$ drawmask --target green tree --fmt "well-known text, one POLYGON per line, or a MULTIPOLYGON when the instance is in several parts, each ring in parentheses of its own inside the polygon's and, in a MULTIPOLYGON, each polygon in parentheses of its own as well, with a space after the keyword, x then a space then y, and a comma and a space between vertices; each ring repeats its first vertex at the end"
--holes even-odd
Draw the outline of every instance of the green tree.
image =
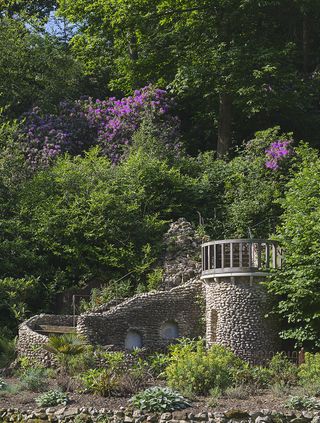
POLYGON ((71 53, 54 37, 37 33, 28 29, 23 22, 14 19, 6 18, 1 21, 0 32, 0 108, 4 109, 9 116, 18 116, 32 107, 39 105, 49 110, 62 100, 78 97, 79 83, 82 75, 81 67, 73 58, 71 53))
POLYGON ((4 16, 6 15, 13 16, 22 14, 28 17, 47 18, 52 10, 57 6, 57 0, 35 0, 31 1, 23 0, 0 0, 0 15, 4 16))
POLYGON ((319 348, 320 344, 320 296, 319 292, 320 284, 320 241, 320 162, 317 151, 303 146, 296 151, 301 162, 295 175, 287 184, 286 194, 281 204, 284 210, 278 232, 278 238, 284 250, 285 258, 283 270, 274 274, 269 284, 269 289, 276 296, 275 311, 282 319, 284 323, 284 329, 280 335, 285 339, 293 340, 299 346, 319 348))
POLYGON ((283 124, 287 129, 291 124, 298 133, 317 126, 317 93, 319 84, 319 75, 317 70, 319 41, 316 29, 320 18, 320 11, 317 1, 307 0, 300 2, 284 1, 220 0, 213 3, 209 1, 162 0, 108 1, 95 0, 89 3, 83 0, 62 0, 59 11, 71 20, 82 24, 82 29, 73 40, 73 48, 85 61, 90 72, 107 70, 110 75, 109 88, 127 91, 151 81, 159 85, 170 85, 174 91, 180 95, 183 110, 190 125, 186 124, 186 130, 196 126, 195 132, 204 131, 200 141, 209 140, 211 148, 216 145, 219 156, 225 154, 231 146, 232 139, 238 140, 264 125, 283 124), (305 24, 306 15, 310 26, 305 24))

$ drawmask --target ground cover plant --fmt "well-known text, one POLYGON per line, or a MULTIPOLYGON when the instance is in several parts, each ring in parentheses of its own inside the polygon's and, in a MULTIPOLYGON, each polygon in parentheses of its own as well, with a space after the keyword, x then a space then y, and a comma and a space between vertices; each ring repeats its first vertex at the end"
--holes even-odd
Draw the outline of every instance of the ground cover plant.
POLYGON ((169 388, 157 387, 153 387, 145 390, 135 395, 131 398, 129 402, 133 407, 142 411, 153 412, 164 412, 169 411, 180 410, 185 408, 190 407, 191 403, 185 398, 177 392, 169 388))
POLYGON ((38 406, 43 407, 47 407, 59 405, 67 405, 69 400, 68 395, 62 392, 58 391, 49 391, 40 395, 36 398, 36 402, 38 406))

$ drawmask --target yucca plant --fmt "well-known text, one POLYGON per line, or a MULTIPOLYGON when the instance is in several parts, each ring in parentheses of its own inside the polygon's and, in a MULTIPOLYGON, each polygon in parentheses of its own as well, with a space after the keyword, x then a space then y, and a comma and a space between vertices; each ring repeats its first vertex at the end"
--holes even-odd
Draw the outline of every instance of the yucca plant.
POLYGON ((69 372, 70 362, 74 356, 76 356, 84 352, 84 351, 87 346, 85 340, 75 334, 66 334, 59 336, 54 336, 50 337, 48 343, 43 347, 48 351, 54 354, 62 369, 68 373, 69 372))
POLYGON ((59 336, 54 336, 50 337, 48 342, 45 346, 45 349, 55 355, 63 354, 64 355, 75 355, 79 354, 83 352, 86 346, 86 342, 80 337, 74 334, 66 334, 59 336))

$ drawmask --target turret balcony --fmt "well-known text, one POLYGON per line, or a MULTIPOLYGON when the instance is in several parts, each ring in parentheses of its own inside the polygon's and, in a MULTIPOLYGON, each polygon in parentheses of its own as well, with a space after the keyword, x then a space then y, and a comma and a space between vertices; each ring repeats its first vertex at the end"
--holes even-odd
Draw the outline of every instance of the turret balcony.
POLYGON ((229 240, 221 240, 213 241, 202 244, 202 279, 235 276, 266 276, 271 269, 281 268, 282 262, 282 254, 277 242, 268 240, 258 239, 233 239, 229 240))

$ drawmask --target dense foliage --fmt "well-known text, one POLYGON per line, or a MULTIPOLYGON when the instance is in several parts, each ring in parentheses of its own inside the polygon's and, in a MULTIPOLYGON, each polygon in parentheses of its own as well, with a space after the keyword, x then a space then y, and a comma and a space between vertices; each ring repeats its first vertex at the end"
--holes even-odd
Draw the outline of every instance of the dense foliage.
POLYGON ((317 151, 309 146, 319 146, 319 39, 320 7, 316 0, 288 1, 219 0, 215 2, 175 0, 123 1, 45 0, 37 1, 11 0, 0 5, 0 336, 14 336, 19 322, 34 312, 53 310, 59 294, 85 287, 96 289, 84 308, 92 308, 104 300, 157 288, 161 276, 162 237, 170 222, 180 217, 189 219, 200 233, 216 238, 233 237, 277 237, 286 251, 285 268, 270 279, 269 288, 274 295, 274 311, 281 319, 281 337, 312 349, 319 347, 319 189, 319 161, 317 151), (310 143, 298 147, 300 137, 310 143))
POLYGON ((320 162, 317 152, 303 145, 298 151, 301 161, 292 179, 288 182, 286 194, 280 203, 284 211, 278 231, 279 240, 285 251, 285 265, 282 271, 274 274, 270 283, 270 289, 277 297, 276 310, 286 323, 283 329, 282 336, 287 339, 292 339, 299 345, 304 345, 310 347, 320 347, 320 331, 319 258, 319 228, 320 208, 319 197, 320 187, 319 183, 320 171, 320 162))
POLYGON ((170 357, 169 364, 166 368, 165 373, 169 385, 188 395, 195 394, 208 394, 211 389, 216 388, 222 390, 233 384, 233 374, 243 366, 243 362, 239 359, 230 351, 220 346, 216 345, 207 350, 202 340, 178 344, 170 347, 170 357))

